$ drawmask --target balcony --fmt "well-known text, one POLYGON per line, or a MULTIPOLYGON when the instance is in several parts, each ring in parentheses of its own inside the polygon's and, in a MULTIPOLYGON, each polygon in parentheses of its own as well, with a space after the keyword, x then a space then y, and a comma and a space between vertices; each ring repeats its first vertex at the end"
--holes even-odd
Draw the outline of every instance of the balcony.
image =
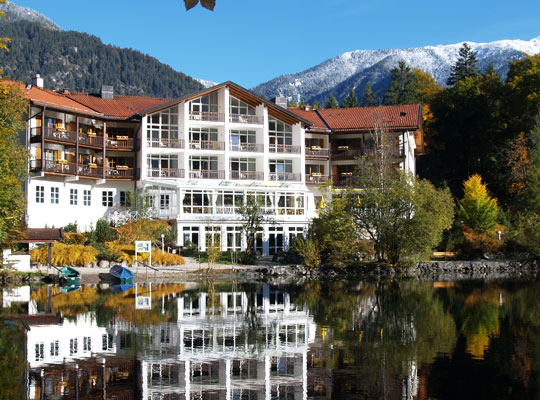
POLYGON ((196 121, 222 122, 226 121, 225 120, 224 115, 223 113, 213 112, 198 112, 192 111, 189 115, 189 120, 196 121))
POLYGON ((262 125, 264 120, 265 119, 261 116, 244 114, 230 114, 229 117, 229 122, 234 123, 251 124, 255 124, 262 125))
POLYGON ((231 171, 230 174, 230 179, 233 180, 262 180, 264 179, 264 175, 262 172, 248 171, 231 171))
POLYGON ((122 167, 118 166, 115 168, 107 168, 106 171, 106 178, 109 179, 133 179, 137 176, 135 176, 135 171, 133 168, 127 167, 122 167))
POLYGON ((313 158, 328 158, 330 153, 329 149, 326 149, 315 146, 310 146, 312 147, 306 147, 305 151, 306 157, 313 158))
POLYGON ((42 159, 30 160, 30 171, 33 172, 42 172, 41 171, 55 174, 70 175, 76 175, 86 177, 99 179, 103 178, 103 167, 95 165, 86 165, 56 161, 52 160, 45 160, 42 170, 42 159))
MULTIPOLYGON (((130 138, 126 136, 118 136, 115 138, 107 138, 106 143, 106 148, 114 150, 134 150, 136 144, 139 142, 133 138, 130 138)), ((85 134, 80 134, 79 141, 79 145, 81 142, 81 138, 85 139, 85 134)))
POLYGON ((264 152, 264 145, 260 144, 250 143, 230 143, 230 150, 232 151, 247 152, 264 152))
POLYGON ((283 153, 296 154, 300 154, 301 152, 301 147, 299 146, 288 145, 282 144, 270 144, 269 147, 269 152, 274 153, 283 153))
POLYGON ((310 174, 306 174, 305 177, 306 184, 313 184, 311 185, 319 184, 323 184, 327 182, 329 178, 329 176, 317 173, 314 173, 310 174))
POLYGON ((221 151, 225 149, 225 142, 213 141, 190 141, 189 143, 189 147, 190 149, 201 150, 216 150, 221 151))
POLYGON ((333 158, 349 158, 361 156, 366 154, 365 150, 361 148, 352 148, 352 146, 344 145, 342 146, 338 146, 334 148, 333 148, 332 152, 333 158))
POLYGON ((271 172, 269 177, 271 181, 300 181, 301 179, 301 174, 296 173, 282 172, 271 172))
POLYGON ((225 175, 225 171, 221 170, 192 170, 189 174, 189 178, 198 179, 224 179, 225 175))
POLYGON ((184 171, 183 169, 173 168, 149 168, 147 171, 147 175, 148 177, 159 178, 184 178, 184 171))
POLYGON ((163 138, 161 139, 149 139, 147 142, 147 146, 151 148, 162 148, 183 149, 184 147, 184 140, 182 139, 171 139, 163 138))

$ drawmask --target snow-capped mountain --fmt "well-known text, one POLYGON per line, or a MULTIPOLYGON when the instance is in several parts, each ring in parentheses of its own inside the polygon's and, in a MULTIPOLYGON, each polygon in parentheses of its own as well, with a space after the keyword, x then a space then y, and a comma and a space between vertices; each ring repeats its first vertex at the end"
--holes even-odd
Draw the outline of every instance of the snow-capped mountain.
MULTIPOLYGON (((261 84, 253 89, 255 93, 264 94, 268 99, 278 95, 287 97, 290 101, 298 103, 302 98, 309 102, 316 101, 323 102, 332 94, 340 101, 354 88, 359 99, 366 84, 371 83, 377 93, 382 94, 389 85, 391 69, 402 59, 411 67, 418 68, 432 75, 439 84, 444 85, 457 58, 463 42, 454 44, 402 49, 367 50, 357 50, 341 54, 307 70, 295 74, 283 75, 261 84)), ((487 43, 467 42, 476 53, 478 62, 477 66, 482 72, 490 63, 500 75, 505 77, 508 70, 508 62, 522 57, 523 53, 532 54, 540 53, 540 36, 529 41, 517 40, 504 40, 487 43)))
POLYGON ((6 4, 0 4, 0 11, 5 12, 5 21, 8 22, 18 21, 21 20, 38 23, 44 27, 54 30, 62 30, 55 23, 48 18, 37 12, 28 8, 22 7, 14 3, 7 1, 6 4))

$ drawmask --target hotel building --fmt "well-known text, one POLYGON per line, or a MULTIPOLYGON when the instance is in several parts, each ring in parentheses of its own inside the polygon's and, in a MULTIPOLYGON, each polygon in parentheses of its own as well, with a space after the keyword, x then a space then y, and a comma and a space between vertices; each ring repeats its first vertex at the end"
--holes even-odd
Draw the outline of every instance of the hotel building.
POLYGON ((208 242, 219 243, 223 250, 240 250, 245 246, 238 209, 248 196, 256 196, 272 218, 257 235, 256 250, 264 255, 272 255, 288 246, 295 237, 304 233, 310 220, 317 215, 317 203, 321 195, 319 186, 332 178, 335 187, 349 183, 354 170, 354 158, 370 150, 370 134, 376 124, 382 123, 394 137, 399 153, 395 161, 396 166, 415 174, 415 156, 422 142, 420 105, 326 110, 287 109, 258 96, 232 82, 227 82, 178 99, 167 99, 115 95, 111 86, 103 86, 100 95, 51 91, 43 88, 42 79, 37 76, 24 90, 30 102, 26 143, 30 151, 30 173, 25 186, 28 200, 27 225, 32 228, 50 226, 61 227, 76 221, 80 230, 85 230, 102 217, 120 224, 138 216, 130 207, 131 192, 141 193, 148 207, 146 217, 165 219, 177 226, 179 246, 192 242, 204 251, 208 242))

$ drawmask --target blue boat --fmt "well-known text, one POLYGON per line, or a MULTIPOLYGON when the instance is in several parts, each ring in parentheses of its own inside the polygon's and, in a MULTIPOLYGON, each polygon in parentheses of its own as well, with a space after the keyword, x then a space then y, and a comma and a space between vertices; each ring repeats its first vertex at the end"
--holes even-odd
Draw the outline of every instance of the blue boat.
POLYGON ((133 280, 134 276, 133 272, 128 269, 117 264, 110 268, 109 273, 113 277, 122 281, 133 280))
POLYGON ((122 283, 118 284, 112 285, 109 287, 109 290, 113 293, 123 293, 130 289, 134 287, 134 284, 130 283, 122 283))

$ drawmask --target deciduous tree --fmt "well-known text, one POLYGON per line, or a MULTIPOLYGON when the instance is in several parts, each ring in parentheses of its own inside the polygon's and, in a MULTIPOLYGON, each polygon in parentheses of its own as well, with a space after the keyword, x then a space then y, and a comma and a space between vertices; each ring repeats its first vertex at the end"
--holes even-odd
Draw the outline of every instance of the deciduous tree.
POLYGON ((21 230, 24 225, 24 216, 26 204, 25 195, 22 188, 27 169, 27 152, 19 141, 19 134, 25 130, 24 116, 27 110, 27 102, 18 86, 0 82, 0 247, 4 248, 9 246, 11 242, 21 236, 21 230))
POLYGON ((261 231, 263 225, 271 222, 271 218, 270 214, 263 206, 262 201, 253 195, 247 195, 245 204, 244 204, 238 208, 239 217, 242 222, 242 231, 246 241, 246 248, 242 262, 246 264, 252 263, 255 258, 255 242, 257 233, 261 231))

